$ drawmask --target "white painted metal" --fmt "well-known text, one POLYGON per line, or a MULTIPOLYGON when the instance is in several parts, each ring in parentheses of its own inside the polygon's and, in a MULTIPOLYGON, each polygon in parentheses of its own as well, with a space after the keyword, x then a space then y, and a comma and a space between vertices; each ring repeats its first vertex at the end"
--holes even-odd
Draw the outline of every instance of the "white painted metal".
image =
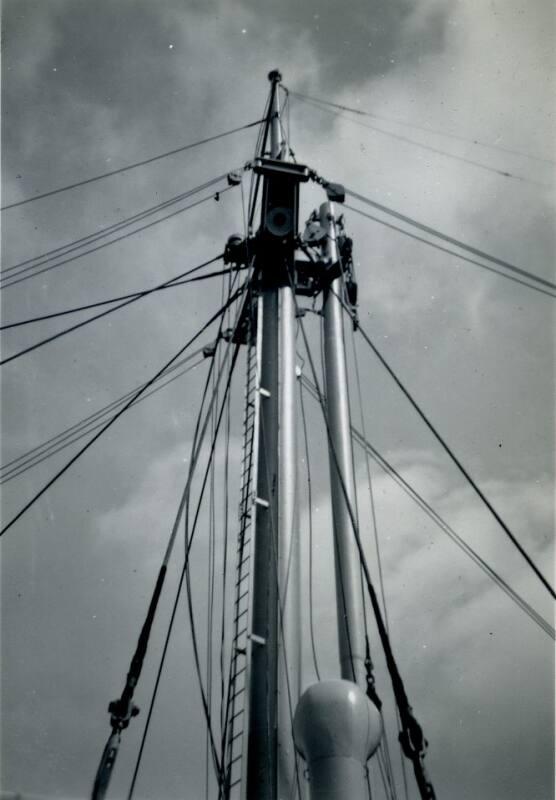
POLYGON ((305 691, 300 700, 295 714, 294 731, 296 744, 307 763, 310 800, 368 800, 368 789, 366 777, 366 763, 379 744, 382 732, 381 716, 375 705, 369 700, 363 690, 349 680, 330 680, 315 683, 305 691))
MULTIPOLYGON (((261 336, 259 441, 256 492, 255 542, 249 676, 249 726, 246 791, 246 800, 276 800, 295 797, 295 767, 296 757, 292 736, 292 717, 299 695, 300 676, 299 575, 299 540, 296 491, 295 300, 290 286, 274 287, 265 288, 259 301, 258 323, 261 336)), ((273 83, 270 135, 271 158, 281 157, 281 133, 279 115, 278 72, 268 76, 273 83)))
MULTIPOLYGON (((355 483, 353 468, 349 404, 341 297, 343 292, 342 279, 338 277, 332 281, 329 290, 325 291, 324 308, 324 348, 327 415, 330 434, 329 451, 331 490, 335 551, 336 585, 341 674, 342 678, 356 682, 364 691, 366 686, 365 651, 360 567, 346 495, 351 509, 355 509, 355 483)), ((328 232, 322 247, 324 259, 332 264, 338 261, 334 207, 330 201, 320 206, 320 224, 328 232)))

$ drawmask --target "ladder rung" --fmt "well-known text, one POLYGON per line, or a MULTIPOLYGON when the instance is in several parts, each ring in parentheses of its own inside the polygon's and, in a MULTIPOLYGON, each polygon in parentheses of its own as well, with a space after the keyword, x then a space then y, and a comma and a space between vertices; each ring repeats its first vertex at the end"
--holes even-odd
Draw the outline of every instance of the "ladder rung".
POLYGON ((245 580, 249 577, 249 573, 248 573, 239 578, 238 580, 235 584, 236 589, 240 584, 241 582, 245 580))
POLYGON ((243 598, 247 596, 249 594, 249 590, 247 590, 241 594, 235 601, 236 605, 240 605, 239 604, 243 598))
POLYGON ((234 618, 233 622, 234 624, 238 622, 245 614, 247 614, 249 609, 246 609, 240 613, 234 618))
POLYGON ((244 709, 243 708, 238 711, 234 713, 230 719, 230 721, 234 720, 236 718, 240 715, 244 713, 244 709))
POLYGON ((235 682, 236 679, 241 676, 242 673, 246 671, 246 667, 245 666, 238 670, 232 678, 232 682, 235 682))

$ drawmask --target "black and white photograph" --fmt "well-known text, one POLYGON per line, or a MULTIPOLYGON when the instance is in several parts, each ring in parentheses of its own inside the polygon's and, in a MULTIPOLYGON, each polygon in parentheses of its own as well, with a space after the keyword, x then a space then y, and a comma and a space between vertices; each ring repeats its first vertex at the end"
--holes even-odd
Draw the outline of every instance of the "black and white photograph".
POLYGON ((549 0, 3 0, 1 5, 0 370, 0 800, 555 800, 555 760, 556 178, 556 6, 549 0))

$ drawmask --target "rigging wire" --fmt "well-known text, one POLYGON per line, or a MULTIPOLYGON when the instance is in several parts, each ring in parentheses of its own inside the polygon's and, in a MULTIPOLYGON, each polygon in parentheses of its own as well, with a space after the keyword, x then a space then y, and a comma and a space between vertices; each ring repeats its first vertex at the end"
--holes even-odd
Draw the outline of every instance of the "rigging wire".
MULTIPOLYGON (((270 110, 273 106, 274 94, 276 90, 276 85, 274 83, 266 104, 264 114, 265 123, 264 128, 259 129, 259 136, 257 142, 256 152, 264 156, 266 149, 271 122, 271 117, 270 110)), ((248 232, 252 233, 254 217, 256 211, 258 194, 262 176, 258 174, 252 177, 249 200, 249 207, 250 209, 248 223, 248 232)))
MULTIPOLYGON (((390 636, 390 630, 384 585, 384 580, 378 535, 378 527, 371 474, 368 454, 365 450, 365 463, 371 510, 371 517, 378 570, 380 592, 386 630, 390 636)), ((355 333, 353 325, 349 325, 356 380, 357 397, 362 430, 365 431, 365 420, 363 412, 363 398, 361 388, 361 377, 359 371, 359 361, 355 344, 355 333)), ((375 692, 372 674, 372 664, 368 630, 367 615, 365 600, 365 590, 363 570, 360 571, 361 583, 361 591, 365 626, 366 654, 368 680, 372 680, 371 689, 375 692)), ((384 738, 378 747, 384 750, 383 756, 390 785, 393 796, 397 799, 397 791, 387 735, 384 727, 384 738)), ((405 794, 407 800, 407 782, 402 748, 398 738, 398 743, 405 794)), ((342 263, 341 254, 339 254, 341 267, 342 293, 346 296, 347 291, 344 268, 342 263)), ((357 488, 355 488, 355 509, 357 524, 360 525, 359 512, 357 505, 357 488)), ((353 406, 350 389, 348 385, 348 397, 351 420, 353 406)), ((353 474, 356 475, 354 453, 352 448, 353 474)), ((401 723, 397 714, 398 733, 401 733, 401 723)))
MULTIPOLYGON (((221 591, 222 595, 222 604, 219 661, 220 675, 220 728, 221 740, 223 743, 224 731, 224 706, 226 690, 225 683, 225 674, 226 614, 227 578, 228 565, 230 494, 229 488, 230 468, 231 408, 231 398, 229 394, 227 401, 224 436, 225 444, 224 450, 223 501, 223 559, 221 591)), ((224 746, 222 746, 222 758, 224 759, 224 746)))
MULTIPOLYGON (((96 430, 103 424, 101 417, 105 417, 110 410, 124 402, 126 398, 136 390, 132 390, 121 399, 110 404, 108 410, 99 417, 100 421, 96 421, 65 437, 64 443, 56 442, 27 462, 22 463, 8 471, 0 480, 0 485, 18 477, 37 465, 84 437, 96 430)), ((163 383, 140 397, 140 398, 131 405, 136 405, 164 388, 179 378, 198 367, 205 360, 203 356, 190 366, 183 369, 163 383)), ((191 360, 200 353, 202 349, 181 361, 179 367, 191 360)), ((173 370, 169 370, 165 375, 169 374, 173 370)))
MULTIPOLYGON (((88 427, 96 422, 126 400, 145 384, 140 384, 104 406, 46 440, 0 466, 1 471, 9 473, 14 469, 21 467, 34 457, 38 457, 65 441, 70 437, 76 435, 80 437, 91 431, 82 432, 88 427)), ((173 364, 157 381, 162 380, 185 365, 204 352, 205 347, 200 347, 187 356, 173 364)), ((168 382, 157 388, 157 391, 172 381, 168 382)), ((141 397, 140 401, 155 391, 141 397)), ((201 362, 205 359, 202 355, 201 362)))
MULTIPOLYGON (((150 289, 140 291, 126 294, 64 310, 43 315, 11 323, 0 325, 0 331, 14 328, 71 314, 132 298, 137 298, 150 289)), ((197 277, 184 280, 175 281, 169 286, 164 285, 154 290, 156 291, 201 281, 210 278, 229 274, 240 269, 245 269, 241 266, 211 272, 197 277)))
POLYGON ((291 90, 287 90, 290 94, 301 99, 308 100, 362 116, 408 127, 428 133, 445 137, 461 141, 466 143, 488 148, 538 161, 552 164, 556 163, 553 159, 537 156, 496 144, 490 143, 475 139, 470 139, 457 134, 440 131, 428 127, 373 113, 356 108, 334 103, 321 98, 317 98, 291 90))
POLYGON ((128 171, 157 161, 194 148, 207 143, 218 140, 240 131, 259 125, 265 121, 265 119, 260 119, 219 134, 196 141, 148 158, 114 170, 55 189, 5 205, 0 207, 0 211, 4 211, 19 206, 89 184, 114 175, 121 174, 128 171))
MULTIPOLYGON (((206 690, 209 713, 212 717, 212 691, 213 669, 212 651, 213 647, 213 627, 215 592, 215 550, 216 546, 215 499, 215 460, 211 459, 209 476, 208 524, 208 595, 206 625, 206 662, 205 671, 206 690)), ((205 748, 205 800, 209 800, 209 734, 207 729, 205 748)), ((213 407, 211 418, 211 434, 214 438, 215 422, 215 407, 213 407)), ((216 396, 218 403, 218 390, 215 384, 215 376, 213 372, 212 391, 216 396)), ((218 350, 214 357, 219 358, 220 354, 218 350)), ((225 300, 222 292, 221 303, 225 300)))
MULTIPOLYGON (((211 444, 207 463, 199 495, 194 522, 187 542, 183 566, 181 572, 159 664, 140 745, 128 794, 128 800, 132 799, 156 700, 176 613, 184 581, 188 573, 191 549, 197 527, 198 518, 213 460, 220 424, 228 395, 240 345, 236 345, 229 370, 223 399, 220 409, 217 423, 211 444)), ((199 663, 196 658, 196 667, 200 685, 203 709, 211 742, 211 750, 215 769, 220 789, 222 785, 222 762, 219 756, 212 730, 212 721, 210 712, 203 689, 199 663)), ((188 473, 187 482, 181 497, 172 531, 173 537, 177 533, 182 516, 188 502, 193 474, 193 462, 188 473)), ((211 419, 216 394, 214 393, 205 416, 205 420, 200 437, 196 442, 196 454, 200 454, 202 439, 211 419)), ((197 420, 198 427, 200 422, 200 414, 197 420)), ((224 374, 221 368, 220 375, 224 374)))
POLYGON ((456 246, 467 252, 484 259, 514 273, 518 274, 549 288, 555 290, 556 284, 516 266, 506 261, 441 232, 436 229, 417 221, 406 215, 400 213, 366 197, 346 187, 346 193, 362 202, 379 210, 448 243, 456 246))
MULTIPOLYGON (((365 341, 420 417, 455 464, 503 530, 508 538, 553 598, 556 599, 556 593, 552 587, 523 547, 467 470, 449 445, 426 415, 409 391, 399 378, 359 323, 357 329, 365 341)), ((351 319, 354 319, 350 309, 346 305, 341 297, 339 298, 344 309, 351 319)))
MULTIPOLYGON (((166 655, 184 580, 188 569, 189 557, 205 489, 215 450, 218 433, 231 383, 239 346, 236 347, 228 373, 224 396, 215 428, 197 507, 197 511, 191 534, 186 544, 183 568, 181 573, 154 686, 128 796, 130 800, 133 794, 156 699, 166 655)), ((213 410, 218 397, 214 390, 205 415, 205 422, 201 425, 202 414, 215 362, 213 357, 206 380, 195 428, 187 480, 182 493, 172 529, 171 538, 172 545, 175 540, 184 511, 188 508, 192 481, 204 438, 210 422, 213 418, 213 410)), ((217 775, 222 775, 222 766, 214 740, 210 712, 207 706, 200 675, 198 671, 201 690, 201 698, 210 736, 214 764, 217 775)), ((226 311, 243 290, 247 288, 250 277, 238 291, 232 292, 233 282, 230 286, 228 301, 221 310, 217 341, 220 342, 226 311)), ((230 349, 228 347, 225 357, 220 363, 216 387, 218 387, 223 376, 230 349)), ((240 321, 244 302, 236 316, 235 330, 240 321)))
MULTIPOLYGON (((353 439, 362 449, 366 450, 383 471, 390 476, 411 499, 417 503, 420 507, 439 528, 453 540, 455 544, 479 566, 485 574, 505 592, 511 600, 535 622, 546 634, 556 641, 556 633, 553 627, 536 611, 462 538, 403 477, 387 459, 370 443, 362 433, 352 426, 351 432, 353 439)), ((307 377, 302 378, 303 387, 318 403, 318 395, 317 388, 307 377)))
MULTIPOLYGON (((278 559, 277 544, 278 539, 277 522, 272 504, 268 508, 270 519, 270 544, 270 562, 274 565, 270 568, 274 574, 278 611, 278 618, 279 634, 277 635, 281 640, 282 645, 283 669, 285 679, 291 735, 293 740, 293 726, 294 716, 292 696, 286 641, 284 633, 284 610, 285 598, 281 593, 278 559)), ((268 450, 264 421, 264 414, 260 414, 261 449, 265 457, 266 486, 270 488, 273 484, 270 471, 270 466, 266 454, 268 450)), ((295 770, 295 779, 299 798, 303 797, 301 791, 297 748, 294 748, 295 770)), ((291 560, 291 550, 287 560, 291 560)))
POLYGON ((314 630, 314 617, 313 613, 314 609, 313 598, 313 529, 312 506, 312 489, 310 459, 310 454, 308 440, 308 434, 303 394, 303 387, 301 381, 299 381, 299 386, 300 406, 303 432, 307 479, 308 510, 309 532, 309 611, 309 617, 310 635, 313 663, 317 680, 321 680, 316 650, 314 630))
MULTIPOLYGON (((188 476, 176 518, 158 574, 146 617, 130 667, 128 671, 124 688, 120 699, 110 703, 109 708, 111 715, 110 721, 112 730, 100 762, 95 779, 92 796, 93 800, 103 800, 107 791, 119 747, 121 732, 129 725, 131 718, 139 713, 139 709, 133 705, 134 692, 139 680, 147 650, 149 639, 177 533, 184 502, 188 497, 197 461, 212 412, 216 396, 214 392, 207 415, 206 423, 202 428, 197 448, 193 448, 188 476)), ((207 722, 211 736, 211 741, 214 747, 210 722, 210 714, 207 714, 207 722)), ((221 332, 224 315, 221 315, 219 333, 221 332)), ((215 765, 218 764, 216 749, 212 754, 216 756, 215 765)), ((210 374, 213 370, 214 362, 211 362, 210 374)))
POLYGON ((385 136, 417 147, 432 153, 464 163, 484 170, 495 174, 501 177, 529 183, 545 187, 550 189, 550 185, 536 180, 512 173, 506 170, 499 169, 469 158, 445 151, 441 149, 418 141, 397 133, 351 118, 341 111, 333 110, 323 106, 318 102, 310 100, 302 100, 307 104, 325 113, 340 117, 349 121, 366 129, 385 136))
POLYGON ((211 259, 168 280, 150 289, 132 295, 126 300, 104 311, 94 315, 73 325, 47 337, 1 360, 0 365, 4 365, 57 339, 69 333, 79 329, 98 319, 102 318, 151 294, 162 289, 171 288, 175 282, 185 278, 197 271, 221 259, 224 254, 220 254, 211 259))
POLYGON ((318 380, 302 318, 300 320, 300 327, 304 341, 326 428, 329 447, 338 474, 347 511, 350 517, 352 529, 368 591, 393 688, 403 727, 402 744, 405 756, 413 762, 415 777, 423 800, 434 800, 435 794, 427 775, 424 763, 426 744, 421 727, 414 716, 393 652, 380 607, 377 594, 374 588, 352 505, 339 466, 328 423, 324 399, 318 383, 318 380))
MULTIPOLYGON (((365 642, 365 664, 367 685, 366 692, 370 699, 379 707, 381 701, 376 691, 372 669, 372 664, 365 595, 364 575, 361 566, 359 572, 360 579, 361 601, 365 642)), ((384 763, 384 768, 392 800, 397 800, 397 792, 394 780, 390 750, 386 730, 379 745, 384 763)), ((360 528, 359 504, 355 467, 354 452, 352 447, 351 454, 351 463, 353 474, 353 497, 352 506, 357 527, 360 528)), ((320 351, 322 372, 325 379, 323 385, 326 385, 325 337, 324 332, 324 316, 321 316, 321 344, 320 351)), ((347 398, 350 420, 352 416, 353 404, 349 384, 346 384, 347 398)), ((346 291, 341 254, 339 253, 339 260, 342 267, 341 277, 342 291, 346 291)), ((341 345, 344 355, 344 360, 347 360, 347 353, 345 343, 345 337, 342 333, 341 340, 341 345)), ((344 318, 342 318, 342 328, 344 328, 344 318)))
POLYGON ((17 275, 10 276, 0 288, 2 290, 6 289, 44 273, 74 261, 83 256, 100 250, 111 245, 129 238, 140 232, 151 228, 156 225, 204 203, 212 199, 218 200, 221 195, 233 188, 233 186, 223 188, 219 192, 210 195, 149 223, 141 226, 135 229, 115 238, 97 245, 89 249, 65 259, 61 260, 21 277, 17 275))
POLYGON ((0 536, 4 535, 34 504, 92 445, 104 432, 110 428, 129 407, 170 367, 179 359, 182 355, 202 334, 214 321, 218 319, 244 290, 248 284, 244 283, 229 299, 224 306, 211 316, 207 322, 171 357, 155 375, 133 394, 123 407, 113 415, 103 427, 58 470, 32 497, 3 527, 0 531, 0 536))
POLYGON ((205 189, 209 188, 225 179, 229 173, 225 173, 206 182, 150 207, 100 229, 32 257, 28 258, 10 266, 0 269, 0 274, 5 275, 19 270, 18 275, 42 265, 55 257, 62 257, 77 249, 107 236, 160 211, 205 189))
POLYGON ((420 242, 440 251, 456 257, 461 260, 479 267, 533 290, 541 293, 553 298, 556 296, 553 292, 534 285, 494 267, 485 264, 465 256, 455 251, 442 246, 430 240, 426 239, 377 217, 369 214, 349 204, 345 203, 343 207, 355 212, 361 216, 378 223, 390 229, 398 232, 416 241, 420 242))

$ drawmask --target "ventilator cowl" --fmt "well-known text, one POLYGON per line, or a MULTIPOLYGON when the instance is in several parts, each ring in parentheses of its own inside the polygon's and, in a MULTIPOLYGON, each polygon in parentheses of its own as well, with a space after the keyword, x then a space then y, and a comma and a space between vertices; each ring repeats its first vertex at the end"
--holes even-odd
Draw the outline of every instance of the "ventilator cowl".
POLYGON ((308 764, 310 796, 314 800, 337 800, 348 797, 352 800, 364 800, 367 796, 365 773, 367 761, 377 748, 382 734, 382 722, 380 712, 356 684, 343 680, 331 680, 317 683, 308 688, 301 697, 296 710, 294 722, 294 735, 296 747, 308 764))

